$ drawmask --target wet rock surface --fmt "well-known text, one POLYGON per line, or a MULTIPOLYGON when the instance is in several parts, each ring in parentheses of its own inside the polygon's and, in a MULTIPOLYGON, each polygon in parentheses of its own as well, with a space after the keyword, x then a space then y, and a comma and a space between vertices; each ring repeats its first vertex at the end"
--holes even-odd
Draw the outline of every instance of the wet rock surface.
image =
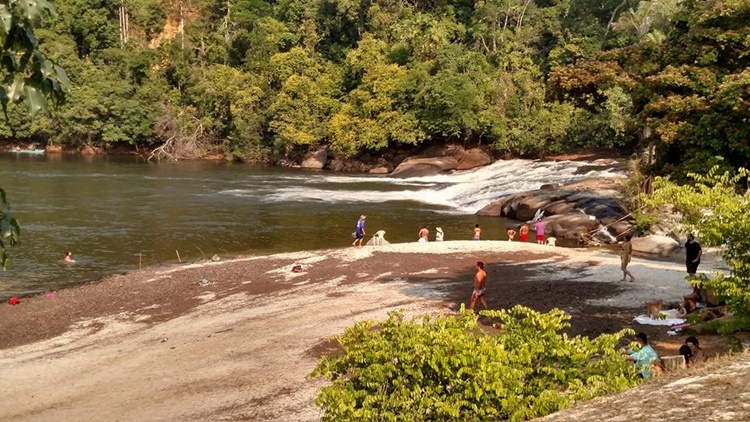
POLYGON ((606 233, 603 229, 599 241, 613 241, 609 234, 619 239, 626 233, 634 231, 634 226, 625 218, 627 213, 620 205, 615 179, 597 179, 565 185, 546 184, 537 190, 511 194, 489 204, 479 211, 476 215, 506 217, 521 221, 531 221, 539 210, 543 210, 545 219, 548 223, 546 235, 569 239, 582 239, 597 234, 600 228, 605 227, 606 233))
POLYGON ((413 158, 406 159, 389 175, 390 177, 405 178, 429 176, 457 169, 458 161, 455 157, 449 156, 447 157, 413 158))

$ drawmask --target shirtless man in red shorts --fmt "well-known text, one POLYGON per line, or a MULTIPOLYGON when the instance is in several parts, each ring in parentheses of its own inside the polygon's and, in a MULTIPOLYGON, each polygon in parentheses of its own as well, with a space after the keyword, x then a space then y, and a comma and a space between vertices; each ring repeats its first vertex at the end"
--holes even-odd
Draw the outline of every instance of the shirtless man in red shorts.
POLYGON ((477 299, 479 299, 483 305, 484 309, 488 309, 488 307, 485 299, 486 289, 486 281, 487 275, 484 269, 484 263, 480 261, 476 263, 477 272, 474 279, 473 286, 473 290, 470 303, 470 308, 473 312, 477 299))

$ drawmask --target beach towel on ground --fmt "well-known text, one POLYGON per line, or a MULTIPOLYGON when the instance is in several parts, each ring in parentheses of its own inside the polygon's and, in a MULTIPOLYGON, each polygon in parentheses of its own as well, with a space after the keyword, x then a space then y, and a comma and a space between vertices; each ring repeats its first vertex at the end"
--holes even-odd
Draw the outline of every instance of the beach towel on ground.
POLYGON ((685 323, 685 320, 681 318, 672 317, 666 312, 662 313, 667 313, 667 317, 663 319, 657 319, 644 315, 639 315, 633 319, 638 323, 644 325, 667 326, 671 326, 685 323))

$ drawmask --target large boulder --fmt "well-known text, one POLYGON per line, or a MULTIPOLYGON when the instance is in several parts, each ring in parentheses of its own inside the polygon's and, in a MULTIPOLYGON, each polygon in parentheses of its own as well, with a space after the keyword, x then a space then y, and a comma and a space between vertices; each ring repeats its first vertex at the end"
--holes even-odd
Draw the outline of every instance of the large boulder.
POLYGON ((543 219, 547 224, 545 228, 545 235, 552 236, 558 238, 572 239, 579 240, 590 234, 598 229, 600 225, 599 221, 591 216, 580 213, 567 213, 569 214, 553 215, 543 219))
POLYGON ((577 239, 583 234, 584 238, 593 237, 605 242, 612 242, 622 234, 633 231, 633 225, 625 219, 626 213, 619 204, 613 181, 598 181, 596 182, 579 182, 563 186, 552 184, 544 185, 542 189, 508 195, 489 204, 479 211, 476 215, 505 217, 522 221, 528 221, 534 218, 538 210, 544 210, 545 221, 554 226, 549 234, 557 237, 577 239), (607 228, 599 232, 602 227, 607 228))
POLYGON ((389 175, 390 177, 405 178, 430 176, 457 169, 458 160, 452 156, 444 156, 442 157, 420 158, 409 158, 400 163, 396 169, 389 175))
POLYGON ((492 158, 489 153, 479 148, 474 148, 463 152, 460 156, 456 169, 457 170, 466 170, 487 165, 492 162, 492 158))
POLYGON ((390 173, 390 170, 386 167, 376 167, 369 170, 370 175, 371 174, 386 174, 390 173))
POLYGON ((324 149, 311 152, 306 155, 301 164, 301 168, 318 169, 323 169, 328 161, 328 152, 324 149))
POLYGON ((657 255, 663 257, 668 257, 681 252, 682 247, 676 240, 668 236, 656 235, 650 235, 643 237, 636 237, 631 240, 632 247, 635 252, 657 255))

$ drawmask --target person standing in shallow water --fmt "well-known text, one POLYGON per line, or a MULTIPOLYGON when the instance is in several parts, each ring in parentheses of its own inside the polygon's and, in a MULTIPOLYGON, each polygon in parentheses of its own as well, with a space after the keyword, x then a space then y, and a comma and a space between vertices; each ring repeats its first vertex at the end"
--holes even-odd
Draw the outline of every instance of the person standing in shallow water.
POLYGON ((506 231, 506 233, 508 237, 508 241, 513 241, 515 237, 516 233, 516 232, 513 227, 508 227, 506 231))
POLYGON ((477 241, 479 241, 481 236, 481 229, 479 224, 476 224, 473 230, 472 239, 472 240, 477 241))
POLYGON ((686 264, 687 272, 690 277, 694 277, 697 271, 697 269, 700 263, 700 259, 702 255, 702 249, 700 244, 696 241, 693 234, 689 234, 687 237, 687 242, 685 243, 686 257, 686 264))
POLYGON ((519 232, 519 241, 522 242, 527 242, 528 240, 529 226, 525 223, 524 223, 520 225, 519 232))
POLYGON ((72 256, 72 252, 70 251, 66 251, 64 257, 64 261, 67 262, 73 262, 72 256))
POLYGON ((362 246, 362 242, 365 235, 366 234, 365 229, 365 223, 366 215, 361 215, 357 223, 355 230, 355 239, 351 246, 362 246))
POLYGON ((421 242, 428 242, 429 240, 429 231, 426 226, 422 226, 419 232, 418 233, 418 241, 421 242))
POLYGON ((487 275, 484 269, 484 263, 480 261, 476 263, 477 272, 474 278, 473 286, 473 290, 470 302, 470 308, 473 312, 475 304, 478 298, 480 300, 485 310, 489 308, 488 307, 485 299, 486 291, 486 281, 487 275))
POLYGON ((627 276, 629 276, 631 282, 634 282, 634 278, 627 268, 627 267, 631 260, 633 250, 631 241, 632 235, 627 235, 624 242, 622 246, 621 257, 621 268, 623 275, 621 281, 625 281, 627 276))
POLYGON ((536 234, 536 238, 537 244, 544 244, 545 238, 545 231, 546 223, 540 220, 534 223, 536 234))

